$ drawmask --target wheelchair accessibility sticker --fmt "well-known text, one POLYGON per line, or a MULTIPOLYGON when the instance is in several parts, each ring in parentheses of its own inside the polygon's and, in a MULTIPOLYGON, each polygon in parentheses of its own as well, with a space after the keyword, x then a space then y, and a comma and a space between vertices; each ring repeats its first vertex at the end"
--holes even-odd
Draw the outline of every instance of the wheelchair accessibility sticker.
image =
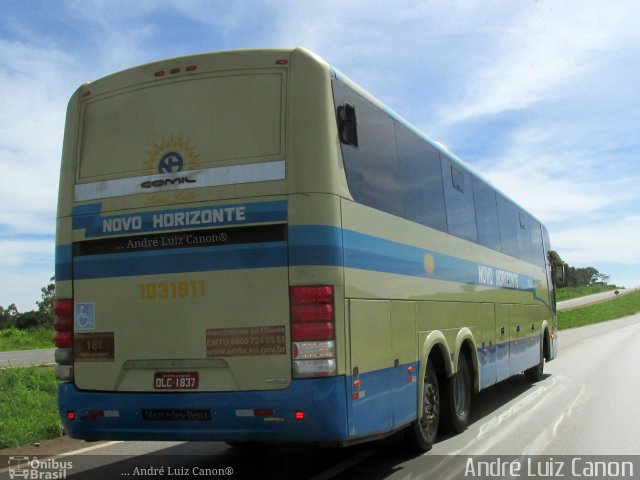
POLYGON ((91 303, 76 303, 75 306, 75 316, 74 314, 75 322, 75 330, 95 330, 95 304, 91 303))

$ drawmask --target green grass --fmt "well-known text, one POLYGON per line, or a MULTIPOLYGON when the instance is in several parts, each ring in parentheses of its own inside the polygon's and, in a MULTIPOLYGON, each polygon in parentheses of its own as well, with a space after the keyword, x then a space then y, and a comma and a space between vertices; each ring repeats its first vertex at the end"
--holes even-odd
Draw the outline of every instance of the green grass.
POLYGON ((54 348, 53 340, 54 332, 53 327, 42 327, 31 330, 22 330, 11 327, 9 328, 0 330, 0 351, 7 351, 54 348))
POLYGON ((559 311, 557 315, 559 329, 572 328, 619 318, 640 312, 640 291, 618 297, 608 301, 585 307, 564 311, 559 311))
POLYGON ((569 287, 561 288, 557 289, 556 294, 557 301, 563 301, 603 292, 618 289, 615 285, 591 285, 593 286, 573 287, 569 287))
POLYGON ((10 368, 0 369, 0 448, 14 447, 61 436, 64 430, 58 415, 57 404, 57 384, 51 367, 29 367, 27 368, 10 368))

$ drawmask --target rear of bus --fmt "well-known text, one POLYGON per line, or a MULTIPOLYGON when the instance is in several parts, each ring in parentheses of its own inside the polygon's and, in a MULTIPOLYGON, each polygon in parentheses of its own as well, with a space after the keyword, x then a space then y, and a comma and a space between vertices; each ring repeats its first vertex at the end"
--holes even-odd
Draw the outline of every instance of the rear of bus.
POLYGON ((305 265, 340 264, 322 257, 337 254, 315 244, 311 224, 339 225, 339 207, 333 180, 339 162, 327 162, 338 150, 326 151, 336 140, 329 67, 302 49, 216 53, 173 59, 133 68, 81 86, 69 102, 62 160, 56 246, 56 374, 59 381, 59 410, 69 436, 84 439, 266 440, 339 441, 348 437, 344 353, 339 334, 344 331, 344 298, 341 267, 329 266, 311 270, 305 265))

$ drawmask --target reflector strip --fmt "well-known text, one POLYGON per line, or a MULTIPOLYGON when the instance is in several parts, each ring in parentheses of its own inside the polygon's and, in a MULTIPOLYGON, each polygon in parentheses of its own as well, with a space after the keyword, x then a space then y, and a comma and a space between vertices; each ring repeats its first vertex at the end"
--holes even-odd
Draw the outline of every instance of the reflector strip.
POLYGON ((194 170, 186 170, 171 174, 133 177, 101 181, 75 185, 74 201, 83 201, 137 194, 145 194, 177 190, 270 181, 281 180, 285 179, 285 160, 276 161, 194 170))
POLYGON ((364 390, 360 391, 354 392, 352 394, 352 400, 356 400, 360 399, 365 398, 366 394, 366 391, 364 390))

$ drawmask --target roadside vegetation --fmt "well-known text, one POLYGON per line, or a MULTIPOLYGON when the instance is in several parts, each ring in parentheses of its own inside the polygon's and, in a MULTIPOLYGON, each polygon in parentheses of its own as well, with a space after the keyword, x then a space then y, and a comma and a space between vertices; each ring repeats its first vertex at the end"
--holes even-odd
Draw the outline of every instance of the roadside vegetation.
POLYGON ((10 368, 0 369, 0 449, 14 447, 61 436, 64 431, 57 410, 57 386, 52 367, 30 367, 26 368, 10 368))
POLYGON ((47 326, 43 326, 32 329, 25 330, 11 327, 0 330, 0 352, 23 350, 42 349, 54 347, 53 339, 54 335, 54 331, 53 327, 47 326))
POLYGON ((53 339, 54 333, 53 324, 54 320, 53 305, 55 294, 54 278, 51 278, 49 284, 41 289, 42 295, 41 300, 36 302, 38 309, 26 312, 19 312, 14 303, 5 308, 0 305, 0 352, 7 351, 53 348, 53 339))
POLYGON ((593 285, 576 287, 566 287, 557 289, 556 296, 557 301, 563 301, 608 291, 619 289, 618 286, 606 284, 597 284, 593 285))
POLYGON ((640 290, 623 296, 620 296, 608 301, 580 308, 558 312, 557 316, 558 320, 558 329, 563 329, 577 327, 619 318, 640 312, 640 290))

